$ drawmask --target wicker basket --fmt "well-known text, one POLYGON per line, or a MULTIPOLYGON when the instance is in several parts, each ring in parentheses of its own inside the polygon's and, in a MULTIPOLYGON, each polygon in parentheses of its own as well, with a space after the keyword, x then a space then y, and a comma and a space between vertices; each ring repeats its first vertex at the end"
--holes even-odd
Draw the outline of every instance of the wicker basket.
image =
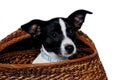
POLYGON ((100 60, 96 49, 93 42, 90 40, 88 36, 81 31, 76 32, 77 37, 76 40, 78 41, 77 50, 77 54, 70 58, 70 60, 68 60, 61 62, 48 63, 36 64, 31 64, 32 62, 35 58, 40 52, 40 46, 39 46, 36 44, 40 44, 40 42, 36 40, 33 40, 30 35, 20 29, 18 29, 18 30, 7 36, 7 37, 0 41, 0 80, 107 80, 107 78, 103 67, 100 60))

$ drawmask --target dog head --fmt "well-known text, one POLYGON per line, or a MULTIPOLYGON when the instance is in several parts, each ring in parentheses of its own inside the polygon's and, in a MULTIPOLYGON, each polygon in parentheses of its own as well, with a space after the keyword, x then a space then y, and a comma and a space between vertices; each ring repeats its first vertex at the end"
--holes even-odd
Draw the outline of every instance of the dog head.
POLYGON ((85 19, 86 14, 89 13, 87 14, 92 14, 91 12, 84 10, 79 10, 74 12, 69 16, 67 17, 69 18, 56 18, 46 21, 37 20, 33 20, 21 26, 22 29, 27 32, 30 33, 33 38, 37 38, 35 37, 41 38, 41 42, 45 52, 50 55, 57 57, 69 57, 74 54, 76 53, 76 47, 74 42, 75 38, 76 31, 81 28, 81 26, 83 23, 85 19))

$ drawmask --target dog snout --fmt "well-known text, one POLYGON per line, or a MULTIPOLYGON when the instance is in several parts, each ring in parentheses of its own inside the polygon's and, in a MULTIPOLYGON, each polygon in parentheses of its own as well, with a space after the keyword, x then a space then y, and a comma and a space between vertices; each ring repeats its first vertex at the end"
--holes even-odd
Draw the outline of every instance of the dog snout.
POLYGON ((70 45, 66 45, 65 48, 65 49, 69 55, 70 54, 74 51, 74 46, 69 44, 70 45))

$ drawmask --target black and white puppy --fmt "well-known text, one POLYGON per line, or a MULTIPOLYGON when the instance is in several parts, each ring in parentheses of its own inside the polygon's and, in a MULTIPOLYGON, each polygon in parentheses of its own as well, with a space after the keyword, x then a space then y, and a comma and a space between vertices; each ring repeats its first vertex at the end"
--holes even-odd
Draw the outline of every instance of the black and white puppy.
POLYGON ((52 62, 56 62, 66 60, 68 60, 69 57, 76 53, 76 47, 75 43, 76 31, 81 28, 81 26, 83 23, 85 19, 86 14, 89 13, 87 14, 92 14, 92 12, 84 10, 78 10, 74 12, 69 16, 67 17, 69 18, 60 18, 62 17, 52 19, 48 21, 37 20, 33 20, 21 26, 22 29, 27 32, 31 34, 32 38, 34 38, 39 37, 41 41, 42 49, 41 47, 41 52, 33 62, 34 63, 41 63, 52 62))

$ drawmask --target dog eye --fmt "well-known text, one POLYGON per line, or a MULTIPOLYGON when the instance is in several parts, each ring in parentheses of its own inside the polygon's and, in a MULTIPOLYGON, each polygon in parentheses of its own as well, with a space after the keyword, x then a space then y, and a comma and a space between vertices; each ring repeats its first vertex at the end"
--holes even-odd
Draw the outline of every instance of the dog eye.
POLYGON ((68 32, 70 33, 68 34, 72 34, 70 35, 74 34, 75 30, 74 32, 74 29, 70 29, 68 32))
POLYGON ((73 34, 73 30, 70 30, 69 33, 72 34, 73 34))
POLYGON ((54 32, 51 33, 52 37, 56 37, 58 35, 54 32))

